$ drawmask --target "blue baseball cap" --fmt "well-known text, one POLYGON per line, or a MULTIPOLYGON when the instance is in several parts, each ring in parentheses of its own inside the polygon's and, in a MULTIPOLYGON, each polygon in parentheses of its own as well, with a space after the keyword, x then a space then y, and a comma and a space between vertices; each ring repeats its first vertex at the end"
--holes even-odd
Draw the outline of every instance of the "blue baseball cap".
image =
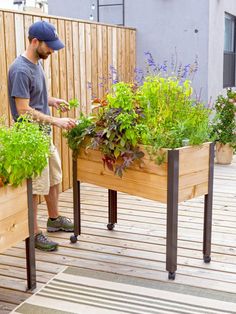
POLYGON ((46 43, 48 47, 54 50, 59 50, 65 47, 64 46, 64 45, 60 39, 59 38, 56 29, 53 24, 49 23, 45 21, 37 21, 29 27, 29 31, 28 33, 30 38, 35 38, 46 43))

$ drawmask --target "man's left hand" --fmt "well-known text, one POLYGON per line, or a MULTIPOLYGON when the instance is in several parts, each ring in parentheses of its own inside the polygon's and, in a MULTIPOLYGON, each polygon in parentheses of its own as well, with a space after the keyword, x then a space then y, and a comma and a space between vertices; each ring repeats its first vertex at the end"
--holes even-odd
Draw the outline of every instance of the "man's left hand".
POLYGON ((56 98, 49 98, 49 106, 51 106, 62 112, 67 112, 70 108, 69 103, 66 101, 62 99, 56 98))

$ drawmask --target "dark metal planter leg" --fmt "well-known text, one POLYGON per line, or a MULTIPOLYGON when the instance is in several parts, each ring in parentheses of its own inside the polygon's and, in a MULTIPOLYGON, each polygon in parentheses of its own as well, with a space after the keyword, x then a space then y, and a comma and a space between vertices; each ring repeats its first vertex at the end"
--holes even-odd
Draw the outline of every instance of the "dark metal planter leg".
POLYGON ((115 223, 117 223, 117 191, 111 190, 109 188, 108 193, 108 222, 107 227, 110 231, 111 230, 115 227, 115 223))
POLYGON ((175 273, 177 269, 177 244, 178 222, 178 200, 179 178, 179 150, 169 150, 168 153, 168 172, 167 195, 167 224, 166 247, 166 269, 169 273, 167 278, 174 280, 175 278, 175 273))
POLYGON ((27 183, 27 188, 28 208, 28 219, 29 233, 29 237, 25 240, 26 250, 26 257, 27 277, 27 286, 28 290, 32 290, 36 288, 36 274, 35 253, 35 249, 34 228, 34 213, 33 209, 32 188, 32 180, 28 178, 27 183))
POLYGON ((77 161, 73 160, 73 199, 74 219, 74 236, 73 234, 70 238, 70 240, 72 243, 76 243, 77 241, 77 236, 81 234, 81 216, 80 218, 81 213, 80 194, 80 181, 77 180, 77 161))
POLYGON ((209 263, 211 260, 211 245, 212 223, 212 215, 213 193, 213 188, 214 166, 214 143, 211 143, 209 148, 210 150, 209 166, 208 187, 208 193, 204 198, 204 223, 203 244, 203 258, 205 263, 209 263))

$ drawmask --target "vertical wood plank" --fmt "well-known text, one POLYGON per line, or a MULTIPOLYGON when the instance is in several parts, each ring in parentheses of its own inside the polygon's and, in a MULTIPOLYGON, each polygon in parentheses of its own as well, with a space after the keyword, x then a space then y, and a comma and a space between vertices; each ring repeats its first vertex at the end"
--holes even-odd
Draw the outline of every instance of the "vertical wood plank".
POLYGON ((86 52, 86 97, 87 101, 86 112, 87 114, 91 112, 91 105, 92 95, 91 91, 92 75, 91 69, 92 65, 92 60, 91 45, 91 26, 90 24, 86 24, 85 27, 85 34, 86 52))
MULTIPOLYGON (((80 104, 81 102, 81 96, 80 70, 80 64, 79 45, 79 23, 73 21, 72 24, 72 30, 73 50, 73 59, 74 79, 74 97, 79 100, 80 104)), ((75 113, 75 117, 79 117, 80 112, 80 108, 76 108, 75 113)))
POLYGON ((101 25, 97 25, 97 52, 98 70, 98 97, 101 98, 103 97, 103 84, 102 80, 103 72, 103 65, 102 67, 103 61, 103 55, 102 38, 102 27, 101 25))
POLYGON ((109 92, 112 84, 112 55, 113 57, 112 52, 112 27, 108 27, 107 30, 107 44, 108 52, 107 50, 108 56, 107 54, 108 70, 108 82, 107 86, 109 92))
MULTIPOLYGON (((16 57, 16 43, 15 45, 16 40, 15 37, 14 14, 9 12, 5 12, 4 14, 5 32, 5 46, 6 52, 5 56, 6 60, 6 77, 10 66, 16 57)), ((7 100, 8 110, 6 111, 8 116, 8 123, 12 125, 12 119, 9 106, 9 101, 7 97, 7 100)))
POLYGON ((113 82, 118 79, 118 61, 117 44, 117 28, 113 27, 112 30, 112 68, 112 82, 113 82))
POLYGON ((91 26, 91 38, 92 62, 91 67, 92 65, 92 98, 98 97, 98 61, 97 56, 98 58, 97 51, 97 25, 93 24, 91 26))
POLYGON ((130 70, 130 31, 127 29, 125 29, 125 80, 126 82, 130 82, 132 80, 130 70))
POLYGON ((4 12, 5 33, 6 52, 6 56, 7 64, 8 65, 12 63, 16 56, 15 31, 14 32, 15 27, 14 22, 14 14, 9 12, 4 12))
POLYGON ((85 27, 84 23, 79 23, 79 34, 80 60, 80 67, 81 87, 81 111, 84 113, 86 113, 87 104, 87 100, 86 95, 87 97, 87 90, 86 92, 87 87, 86 80, 86 66, 85 47, 85 27))
MULTIPOLYGON (((73 61, 73 50, 72 31, 72 22, 70 21, 65 21, 66 37, 65 43, 66 59, 67 80, 67 94, 68 100, 73 99, 74 97, 74 83, 73 85, 74 80, 73 61)), ((74 117, 74 112, 73 110, 69 112, 68 111, 68 115, 71 117, 74 117)))
POLYGON ((121 30, 120 28, 121 32, 121 54, 120 52, 121 60, 121 65, 122 81, 124 81, 125 83, 126 79, 126 61, 127 63, 126 56, 126 51, 125 34, 126 30, 122 28, 121 30))
POLYGON ((122 32, 121 28, 117 28, 117 68, 119 79, 119 81, 123 81, 122 64, 122 35, 121 30, 122 32))
POLYGON ((136 32, 134 30, 130 30, 130 68, 131 78, 133 82, 134 80, 134 72, 136 65, 136 32))
POLYGON ((30 15, 24 15, 24 43, 26 48, 28 45, 28 32, 30 25, 34 22, 36 21, 32 19, 34 18, 30 15))
POLYGON ((5 119, 6 117, 6 121, 7 125, 9 123, 9 119, 10 113, 8 101, 7 82, 7 73, 6 54, 6 50, 5 37, 4 33, 5 33, 4 19, 3 12, 0 12, 0 51, 1 55, 0 60, 0 107, 0 116, 4 116, 5 119))
POLYGON ((16 39, 16 55, 18 56, 24 52, 25 48, 24 31, 24 22, 23 15, 21 14, 15 14, 15 33, 17 34, 16 39))
POLYGON ((102 69, 103 87, 103 98, 107 92, 108 88, 108 48, 107 43, 108 45, 107 32, 107 26, 102 25, 102 39, 103 45, 102 43, 103 57, 102 69))

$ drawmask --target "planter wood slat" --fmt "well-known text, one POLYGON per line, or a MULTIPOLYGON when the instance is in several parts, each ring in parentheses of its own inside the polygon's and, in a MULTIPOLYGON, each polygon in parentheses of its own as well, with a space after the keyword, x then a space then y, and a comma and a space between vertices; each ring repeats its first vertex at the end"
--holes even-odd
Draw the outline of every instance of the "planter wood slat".
POLYGON ((177 266, 177 237, 178 215, 178 203, 187 200, 203 195, 205 195, 204 210, 204 228, 203 253, 205 262, 210 262, 212 211, 213 176, 214 154, 214 143, 204 143, 204 145, 183 147, 178 149, 167 150, 167 161, 161 165, 157 165, 150 160, 147 151, 145 154, 142 165, 135 164, 124 173, 122 178, 117 177, 110 171, 104 168, 101 152, 94 150, 85 150, 81 149, 79 156, 75 162, 73 167, 74 185, 74 207, 75 235, 71 237, 71 242, 76 242, 81 230, 80 223, 80 182, 85 182, 107 188, 108 190, 108 206, 109 208, 108 229, 112 229, 117 221, 117 191, 123 192, 132 195, 139 196, 167 204, 167 253, 166 268, 169 272, 169 279, 174 279, 177 266))
MULTIPOLYGON (((110 189, 158 201, 165 203, 167 202, 167 172, 168 166, 166 162, 158 166, 155 162, 150 161, 147 151, 143 160, 143 164, 140 168, 138 165, 130 167, 124 174, 121 179, 105 168, 102 161, 102 155, 99 151, 91 150, 87 150, 85 153, 82 149, 78 159, 77 168, 77 176, 78 180, 97 185, 110 189)), ((178 149, 179 153, 179 202, 187 200, 207 193, 208 189, 209 155, 209 143, 206 143, 200 146, 192 147, 191 146, 178 149)))
POLYGON ((18 243, 20 237, 20 240, 25 239, 29 236, 28 219, 27 191, 27 185, 25 181, 22 186, 15 188, 11 186, 7 186, 3 188, 0 188, 0 209, 1 207, 0 216, 0 252, 2 252, 8 248, 18 243))
POLYGON ((0 253, 4 252, 8 248, 9 248, 15 245, 20 241, 25 240, 26 244, 26 253, 27 275, 27 279, 28 289, 34 289, 36 286, 35 254, 34 241, 34 234, 32 196, 32 185, 31 180, 25 180, 22 185, 15 188, 9 185, 0 188, 0 253))

